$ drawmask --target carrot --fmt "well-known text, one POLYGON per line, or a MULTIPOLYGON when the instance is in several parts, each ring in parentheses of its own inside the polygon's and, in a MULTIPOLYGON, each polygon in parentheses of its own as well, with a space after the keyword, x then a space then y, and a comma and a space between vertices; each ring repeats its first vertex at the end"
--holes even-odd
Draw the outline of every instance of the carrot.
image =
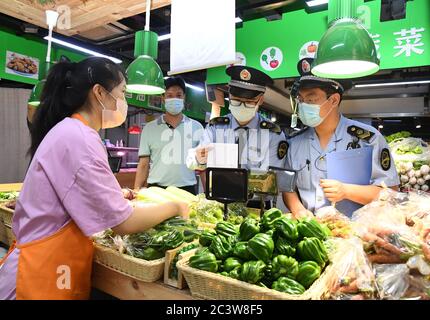
POLYGON ((427 243, 423 243, 422 245, 422 249, 424 256, 428 262, 429 260, 430 262, 430 247, 427 243))
POLYGON ((381 248, 394 254, 400 255, 403 253, 400 249, 393 245, 389 243, 380 237, 372 233, 367 233, 363 235, 363 239, 364 241, 373 242, 375 246, 379 246, 381 248))
POLYGON ((371 263, 386 264, 394 264, 401 263, 402 261, 399 256, 398 256, 391 254, 370 254, 372 255, 368 255, 368 258, 371 263))
POLYGON ((354 293, 359 291, 357 284, 357 280, 356 279, 349 284, 350 285, 340 287, 338 291, 344 293, 354 293))

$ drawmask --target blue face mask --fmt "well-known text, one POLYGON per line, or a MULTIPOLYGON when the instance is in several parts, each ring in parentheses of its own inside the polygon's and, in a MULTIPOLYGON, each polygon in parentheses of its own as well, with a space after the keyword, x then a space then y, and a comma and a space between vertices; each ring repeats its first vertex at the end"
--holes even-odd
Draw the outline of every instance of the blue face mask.
POLYGON ((165 99, 165 108, 167 112, 173 115, 177 115, 177 114, 181 113, 184 108, 184 100, 182 99, 176 98, 173 98, 169 99, 165 99))
POLYGON ((320 118, 320 110, 321 106, 325 104, 328 100, 326 100, 322 105, 314 104, 310 104, 302 102, 299 103, 298 108, 299 113, 298 114, 300 119, 304 125, 311 127, 316 127, 321 124, 330 113, 332 110, 334 106, 333 106, 325 116, 324 118, 320 118))

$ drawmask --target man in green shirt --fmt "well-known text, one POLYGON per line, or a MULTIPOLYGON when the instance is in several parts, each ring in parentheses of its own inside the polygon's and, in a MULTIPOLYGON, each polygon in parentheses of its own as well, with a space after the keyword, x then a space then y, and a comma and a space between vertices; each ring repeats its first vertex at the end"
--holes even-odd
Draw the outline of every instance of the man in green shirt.
POLYGON ((136 175, 135 185, 135 189, 139 189, 143 187, 158 186, 163 187, 174 186, 179 187, 194 194, 197 194, 197 183, 195 171, 187 168, 186 163, 186 158, 188 150, 197 146, 203 132, 203 126, 198 122, 189 118, 182 113, 184 108, 186 87, 183 79, 179 77, 172 77, 165 80, 166 90, 164 96, 164 100, 166 112, 159 118, 146 124, 142 132, 139 151, 139 162, 136 175))

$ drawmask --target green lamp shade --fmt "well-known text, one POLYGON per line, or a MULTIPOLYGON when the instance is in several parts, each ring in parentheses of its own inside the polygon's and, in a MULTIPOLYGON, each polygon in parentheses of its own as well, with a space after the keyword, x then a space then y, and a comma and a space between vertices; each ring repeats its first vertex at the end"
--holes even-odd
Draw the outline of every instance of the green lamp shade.
POLYGON ((339 79, 354 78, 366 76, 376 73, 379 69, 379 61, 374 43, 371 37, 365 28, 356 19, 339 19, 329 28, 320 41, 316 57, 312 69, 312 73, 317 76, 322 77, 339 79))
POLYGON ((154 95, 159 94, 163 94, 165 90, 164 80, 162 71, 160 67, 157 63, 151 56, 145 55, 141 55, 134 60, 127 68, 128 81, 127 83, 126 90, 131 93, 142 94, 154 95))
POLYGON ((29 99, 28 102, 29 105, 34 106, 39 106, 41 97, 41 94, 46 81, 45 79, 38 82, 37 83, 33 88, 29 99))

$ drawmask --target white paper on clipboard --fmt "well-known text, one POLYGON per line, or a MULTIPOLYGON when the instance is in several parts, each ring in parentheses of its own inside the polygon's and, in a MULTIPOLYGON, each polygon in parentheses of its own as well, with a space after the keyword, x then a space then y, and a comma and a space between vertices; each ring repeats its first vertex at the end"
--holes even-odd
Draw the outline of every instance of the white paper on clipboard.
POLYGON ((209 145, 208 157, 207 162, 207 167, 216 168, 238 168, 238 144, 213 143, 209 145))
MULTIPOLYGON (((362 185, 368 185, 370 184, 372 169, 372 159, 373 147, 371 146, 354 149, 344 151, 334 152, 327 154, 327 178, 337 180, 343 183, 362 185)), ((348 216, 351 216, 353 212, 361 207, 361 205, 348 200, 344 200, 336 204, 336 208, 341 212, 348 216)))

